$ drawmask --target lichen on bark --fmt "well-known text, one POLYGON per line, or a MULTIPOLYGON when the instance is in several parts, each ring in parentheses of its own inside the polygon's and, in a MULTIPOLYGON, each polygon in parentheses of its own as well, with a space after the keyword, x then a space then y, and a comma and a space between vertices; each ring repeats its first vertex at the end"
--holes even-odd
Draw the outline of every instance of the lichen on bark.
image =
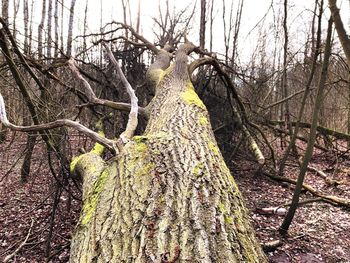
MULTIPOLYGON (((194 90, 189 78, 186 67, 188 47, 178 49, 174 64, 170 66, 167 62, 151 67, 147 75, 153 77, 155 96, 147 108, 150 114, 145 132, 140 136, 134 136, 124 147, 123 151, 106 165, 96 153, 88 153, 75 164, 75 170, 80 170, 84 179, 84 208, 72 241, 70 262, 165 262, 176 257, 176 262, 226 263, 235 262, 266 262, 266 258, 257 240, 241 195, 235 182, 219 150, 210 124, 207 109, 194 90), (102 166, 89 174, 81 167, 85 158, 95 158, 102 166), (158 79, 154 72, 160 74, 158 79)), ((161 53, 162 59, 168 60, 166 54, 161 53)))

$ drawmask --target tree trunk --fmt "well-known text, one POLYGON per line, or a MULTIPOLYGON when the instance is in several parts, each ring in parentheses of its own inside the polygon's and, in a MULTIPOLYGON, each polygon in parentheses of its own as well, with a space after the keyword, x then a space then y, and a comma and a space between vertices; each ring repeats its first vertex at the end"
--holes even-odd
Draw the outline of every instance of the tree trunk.
MULTIPOLYGON (((3 0, 2 3, 2 17, 7 24, 8 24, 8 17, 9 1, 7 0, 3 0)), ((2 143, 6 138, 6 133, 4 129, 3 131, 2 123, 0 123, 0 143, 2 143)))
POLYGON ((71 3, 70 12, 68 28, 67 48, 67 55, 68 57, 71 56, 72 50, 73 32, 73 30, 74 22, 73 24, 74 18, 74 14, 75 4, 76 0, 72 0, 71 3))
POLYGON ((29 27, 28 29, 29 21, 29 13, 28 0, 23 0, 23 15, 24 33, 24 52, 25 54, 29 54, 29 38, 28 40, 29 36, 29 27))
POLYGON ((6 24, 9 24, 9 0, 2 0, 2 18, 5 20, 6 24))
MULTIPOLYGON (((348 78, 350 81, 350 39, 346 31, 340 15, 340 11, 337 6, 336 0, 328 0, 329 6, 335 26, 338 36, 345 54, 347 61, 348 69, 348 78)), ((348 105, 348 117, 347 132, 350 133, 350 102, 348 105)), ((349 149, 350 147, 350 142, 347 143, 348 147, 349 149)), ((350 93, 350 84, 348 84, 349 88, 349 95, 350 93)))
POLYGON ((58 10, 58 1, 55 1, 54 21, 54 58, 56 58, 58 57, 59 49, 59 27, 58 10))
POLYGON ((205 40, 206 22, 206 0, 201 0, 201 5, 200 12, 201 10, 200 17, 200 32, 199 36, 200 42, 200 47, 203 51, 205 48, 205 40))
POLYGON ((36 133, 29 133, 27 136, 26 148, 26 152, 23 163, 21 169, 21 182, 26 183, 30 174, 31 166, 31 162, 32 156, 36 141, 37 135, 36 137, 36 133))
MULTIPOLYGON (((318 116, 320 109, 323 105, 323 100, 325 85, 327 78, 329 61, 331 54, 332 22, 333 24, 332 18, 330 18, 328 24, 327 36, 325 48, 324 60, 322 66, 322 70, 319 81, 312 117, 312 121, 309 138, 301 166, 295 189, 293 195, 292 202, 289 209, 287 214, 280 228, 280 234, 286 234, 294 217, 296 210, 298 206, 300 195, 307 170, 309 162, 310 162, 313 152, 316 136, 317 127, 319 116, 318 116)), ((323 1, 321 1, 320 9, 323 5, 323 1)))
POLYGON ((70 262, 202 262, 267 262, 253 229, 249 222, 247 210, 237 186, 218 148, 209 120, 207 109, 195 92, 187 72, 187 55, 195 47, 188 43, 178 50, 174 65, 169 66, 169 55, 163 49, 155 63, 150 67, 148 76, 154 79, 156 93, 148 108, 150 115, 147 127, 142 136, 136 136, 126 144, 122 152, 107 164, 97 155, 96 146, 92 152, 76 157, 72 163, 72 170, 84 177, 83 194, 83 207, 80 219, 72 241, 70 262))
POLYGON ((48 13, 47 20, 48 18, 47 26, 46 31, 47 29, 47 56, 50 60, 51 58, 52 40, 52 8, 53 10, 52 0, 48 0, 48 13))
POLYGON ((42 58, 43 54, 43 35, 45 19, 46 11, 46 0, 43 0, 42 9, 41 17, 41 21, 38 27, 38 57, 41 58, 42 58))
MULTIPOLYGON (((286 124, 290 126, 295 126, 294 130, 292 135, 288 146, 281 159, 279 166, 279 175, 283 177, 286 162, 290 154, 290 152, 294 147, 294 152, 296 152, 296 140, 299 132, 300 124, 303 116, 306 103, 309 94, 316 70, 317 64, 317 59, 320 52, 319 47, 320 49, 321 33, 321 24, 322 20, 323 6, 320 6, 320 9, 318 19, 318 26, 317 31, 316 44, 312 44, 313 48, 312 50, 313 56, 310 74, 306 84, 306 87, 302 99, 298 113, 297 117, 297 121, 294 125, 290 122, 286 124)), ((315 10, 318 4, 318 0, 316 0, 315 5, 315 10)), ((313 15, 316 16, 316 11, 313 15)), ((313 23, 312 28, 314 28, 313 23)), ((312 34, 313 36, 313 31, 312 34)))

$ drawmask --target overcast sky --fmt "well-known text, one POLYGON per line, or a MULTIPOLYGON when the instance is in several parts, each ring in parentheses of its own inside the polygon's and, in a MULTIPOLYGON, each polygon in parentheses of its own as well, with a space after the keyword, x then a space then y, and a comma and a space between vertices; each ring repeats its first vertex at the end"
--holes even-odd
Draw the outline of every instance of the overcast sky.
MULTIPOLYGON (((275 38, 273 31, 273 22, 283 10, 281 3, 284 0, 244 0, 243 12, 240 32, 238 44, 240 59, 244 61, 249 59, 257 46, 257 39, 261 38, 259 32, 266 35, 266 44, 271 45, 275 38), (273 1, 273 8, 270 7, 273 1)), ((309 30, 313 7, 315 0, 288 0, 289 9, 288 20, 290 39, 290 44, 296 49, 305 43, 306 34, 309 30)), ((100 31, 100 15, 102 6, 102 25, 111 21, 123 21, 122 4, 122 0, 89 0, 88 19, 88 33, 96 33, 100 31)), ((159 17, 158 7, 159 3, 164 6, 165 0, 141 0, 141 28, 143 35, 151 41, 155 40, 152 31, 155 27, 152 17, 159 17)), ((179 11, 187 7, 190 14, 196 2, 196 13, 193 19, 193 26, 190 32, 190 38, 195 43, 199 43, 199 32, 200 0, 195 1, 185 0, 169 0, 171 10, 174 8, 179 11)), ((222 15, 222 8, 223 0, 215 0, 214 11, 215 16, 213 38, 213 50, 219 52, 224 52, 223 39, 224 33, 222 15)), ((74 35, 82 34, 84 22, 84 11, 87 0, 76 0, 74 35)), ((349 21, 350 9, 349 0, 338 0, 338 5, 341 4, 341 12, 344 22, 349 30, 349 21)), ((34 32, 37 32, 37 26, 40 21, 40 16, 42 4, 42 0, 34 0, 34 32)), ((132 22, 136 23, 138 0, 130 0, 132 22)), ((70 6, 70 0, 57 0, 64 4, 66 21, 65 26, 67 26, 70 6)), ((19 30, 23 29, 23 19, 21 22, 21 16, 22 12, 20 8, 18 13, 17 26, 19 30)), ((228 18, 231 0, 224 0, 226 7, 226 13, 228 18)), ((238 0, 233 0, 234 6, 233 14, 235 18, 238 0)), ((328 8, 325 16, 329 16, 328 8)), ((207 41, 207 49, 209 45, 209 41, 207 41)), ((66 27, 63 32, 67 32, 66 27)), ((283 34, 281 31, 281 40, 283 34)))
MULTIPOLYGON (((240 60, 244 61, 249 60, 256 47, 256 42, 259 37, 259 31, 267 34, 267 45, 274 40, 274 36, 271 32, 272 22, 284 8, 281 4, 282 0, 244 0, 242 20, 238 44, 240 60), (273 8, 270 7, 273 2, 273 8)), ((288 20, 291 45, 297 49, 305 43, 306 33, 309 32, 310 26, 309 22, 312 16, 314 0, 288 0, 289 14, 288 20)), ((103 14, 103 24, 112 20, 119 21, 123 21, 121 0, 112 0, 94 1, 90 0, 90 5, 89 13, 91 17, 91 21, 99 21, 99 12, 102 2, 103 14)), ((152 31, 154 27, 153 17, 158 17, 158 6, 160 2, 164 6, 165 0, 141 0, 141 25, 143 34, 152 41, 153 37, 152 31)), ((223 31, 222 8, 223 0, 215 0, 214 11, 215 16, 214 25, 213 51, 224 52, 223 43, 223 31)), ((199 43, 199 20, 200 0, 195 1, 183 0, 170 0, 170 9, 174 8, 178 11, 188 7, 190 13, 196 3, 196 15, 194 16, 191 41, 199 43)), ((338 4, 342 6, 341 10, 344 22, 350 26, 349 19, 350 10, 348 0, 338 0, 338 4)), ((138 0, 130 0, 131 8, 131 16, 134 23, 137 16, 137 10, 138 0)), ((90 23, 89 22, 89 29, 92 33, 99 30, 99 22, 90 23)), ((226 7, 226 13, 228 18, 231 0, 224 0, 226 7)), ((86 2, 77 0, 77 4, 80 5, 78 9, 83 10, 86 2)), ((234 0, 234 17, 239 0, 234 0)), ((82 16, 79 16, 80 21, 76 21, 81 27, 83 23, 81 20, 82 16)), ((328 8, 325 15, 329 16, 328 8)), ((326 28, 326 20, 323 27, 326 28)), ((207 49, 209 45, 209 41, 207 41, 207 49)))

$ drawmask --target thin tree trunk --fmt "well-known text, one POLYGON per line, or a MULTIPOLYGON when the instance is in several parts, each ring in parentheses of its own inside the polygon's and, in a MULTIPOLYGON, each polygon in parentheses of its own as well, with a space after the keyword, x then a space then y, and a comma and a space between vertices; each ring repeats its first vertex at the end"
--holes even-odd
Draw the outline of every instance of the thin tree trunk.
POLYGON ((243 6, 244 0, 240 0, 238 6, 236 16, 235 26, 234 30, 233 45, 232 50, 233 48, 232 55, 232 67, 235 67, 236 56, 237 52, 238 38, 241 22, 242 14, 243 10, 243 6))
MULTIPOLYGON (((288 97, 288 71, 287 73, 288 61, 288 31, 287 23, 288 17, 288 0, 284 0, 284 13, 283 26, 284 36, 283 57, 283 66, 282 85, 282 89, 283 97, 286 98, 288 97)), ((284 116, 283 116, 287 124, 289 132, 290 132, 290 136, 292 136, 292 129, 290 125, 289 126, 290 119, 289 104, 288 99, 284 104, 284 116)))
POLYGON ((140 33, 140 18, 141 4, 141 0, 138 0, 138 8, 137 15, 136 28, 136 32, 139 33, 140 33))
POLYGON ((307 170, 310 159, 311 159, 315 142, 318 122, 318 117, 319 111, 323 104, 323 96, 325 87, 325 83, 327 78, 328 68, 331 50, 332 26, 333 22, 331 17, 328 24, 327 36, 325 50, 324 59, 317 92, 313 113, 312 120, 312 125, 311 125, 309 138, 307 146, 300 170, 293 196, 291 205, 285 218, 280 228, 280 232, 283 234, 286 234, 293 219, 297 208, 302 187, 307 170))
POLYGON ((56 0, 55 3, 54 21, 54 30, 55 34, 54 41, 54 58, 56 58, 58 57, 59 49, 59 27, 58 10, 58 1, 56 0))
MULTIPOLYGON (((323 2, 322 0, 318 17, 318 26, 316 40, 315 48, 313 51, 313 58, 311 71, 309 76, 303 96, 298 115, 297 120, 289 145, 284 153, 279 165, 279 175, 281 176, 284 174, 285 164, 289 155, 291 151, 295 145, 299 130, 299 126, 303 115, 306 104, 307 98, 310 92, 311 85, 314 78, 315 70, 316 72, 317 61, 321 40, 321 26, 323 10, 323 2)), ((318 0, 316 0, 315 5, 316 7, 318 4, 318 0)), ((290 121, 287 125, 291 125, 290 121)))
POLYGON ((74 18, 74 14, 75 4, 76 0, 71 0, 70 14, 69 19, 68 29, 67 46, 67 56, 70 57, 72 53, 72 42, 73 34, 74 18))
POLYGON ((47 56, 49 59, 53 56, 51 54, 52 44, 52 10, 53 6, 52 4, 52 0, 48 0, 48 14, 47 31, 47 56))
MULTIPOLYGON (((329 0, 329 6, 335 26, 335 27, 347 60, 348 70, 348 78, 350 81, 350 40, 346 31, 340 15, 339 10, 336 4, 336 0, 329 0)), ((347 126, 348 134, 350 131, 350 100, 347 101, 349 101, 348 108, 348 122, 347 126)), ((350 97, 350 84, 348 84, 349 88, 349 99, 350 97)), ((348 142, 348 147, 350 147, 350 142, 348 142)))
POLYGON ((209 51, 212 52, 213 45, 212 40, 213 42, 213 23, 214 19, 213 14, 214 4, 214 0, 211 0, 210 18, 210 36, 209 51))
POLYGON ((339 38, 346 57, 348 66, 350 67, 350 40, 346 31, 344 27, 344 25, 340 16, 339 10, 337 6, 336 5, 336 0, 329 0, 329 7, 331 11, 332 16, 338 36, 339 38))
POLYGON ((29 54, 29 40, 28 42, 29 35, 29 31, 28 27, 29 21, 29 13, 28 0, 23 0, 23 12, 24 20, 23 18, 24 26, 24 52, 25 54, 29 54))
POLYGON ((42 9, 41 17, 41 21, 38 27, 38 57, 41 58, 42 58, 43 54, 43 32, 45 20, 46 12, 46 0, 43 0, 42 9))
POLYGON ((200 33, 199 37, 200 47, 203 51, 205 48, 205 40, 206 22, 206 0, 201 0, 200 24, 200 33))
POLYGON ((20 4, 20 0, 13 0, 13 16, 12 20, 13 26, 13 33, 12 33, 14 38, 16 39, 17 31, 16 24, 17 16, 19 9, 20 4))
POLYGON ((32 0, 31 3, 31 7, 29 26, 29 49, 28 51, 30 52, 32 47, 32 43, 33 37, 32 39, 33 33, 33 23, 34 25, 33 21, 34 5, 34 0, 32 0))
POLYGON ((64 11, 65 9, 64 2, 65 4, 64 0, 61 0, 61 28, 60 26, 61 30, 60 39, 61 48, 60 48, 63 53, 65 49, 65 48, 63 28, 64 26, 64 20, 65 22, 64 15, 64 11))
POLYGON ((5 21, 8 25, 9 23, 9 0, 2 0, 2 17, 5 21))
MULTIPOLYGON (((83 36, 84 34, 83 41, 83 50, 86 50, 87 46, 86 39, 85 35, 86 37, 88 26, 88 7, 89 1, 87 0, 86 2, 84 14, 84 21, 83 36)), ((84 52, 83 55, 83 60, 85 60, 86 52, 84 52)))
MULTIPOLYGON (((9 4, 9 0, 2 0, 2 17, 6 23, 7 24, 9 24, 8 15, 9 4)), ((0 121, 0 143, 2 142, 6 139, 6 135, 5 130, 2 129, 2 124, 0 121)))
POLYGON ((34 133, 28 133, 27 137, 26 148, 26 152, 23 163, 21 169, 21 181, 24 183, 28 181, 28 176, 30 175, 31 163, 32 154, 35 146, 37 136, 35 131, 34 133))

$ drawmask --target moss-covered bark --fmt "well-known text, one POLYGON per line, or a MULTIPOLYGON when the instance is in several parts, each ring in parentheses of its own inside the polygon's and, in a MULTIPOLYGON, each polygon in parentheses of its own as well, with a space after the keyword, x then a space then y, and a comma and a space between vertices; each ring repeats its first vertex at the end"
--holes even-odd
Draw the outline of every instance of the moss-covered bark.
POLYGON ((185 55, 186 51, 179 49, 174 65, 168 69, 152 68, 160 73, 160 78, 155 83, 155 96, 148 107, 150 115, 146 130, 142 136, 136 136, 126 144, 123 151, 106 165, 97 153, 88 153, 75 160, 72 170, 77 170, 84 178, 84 201, 82 213, 72 241, 70 262, 192 262, 267 262, 251 226, 241 194, 221 155, 214 137, 206 108, 195 92, 187 74, 185 55))

